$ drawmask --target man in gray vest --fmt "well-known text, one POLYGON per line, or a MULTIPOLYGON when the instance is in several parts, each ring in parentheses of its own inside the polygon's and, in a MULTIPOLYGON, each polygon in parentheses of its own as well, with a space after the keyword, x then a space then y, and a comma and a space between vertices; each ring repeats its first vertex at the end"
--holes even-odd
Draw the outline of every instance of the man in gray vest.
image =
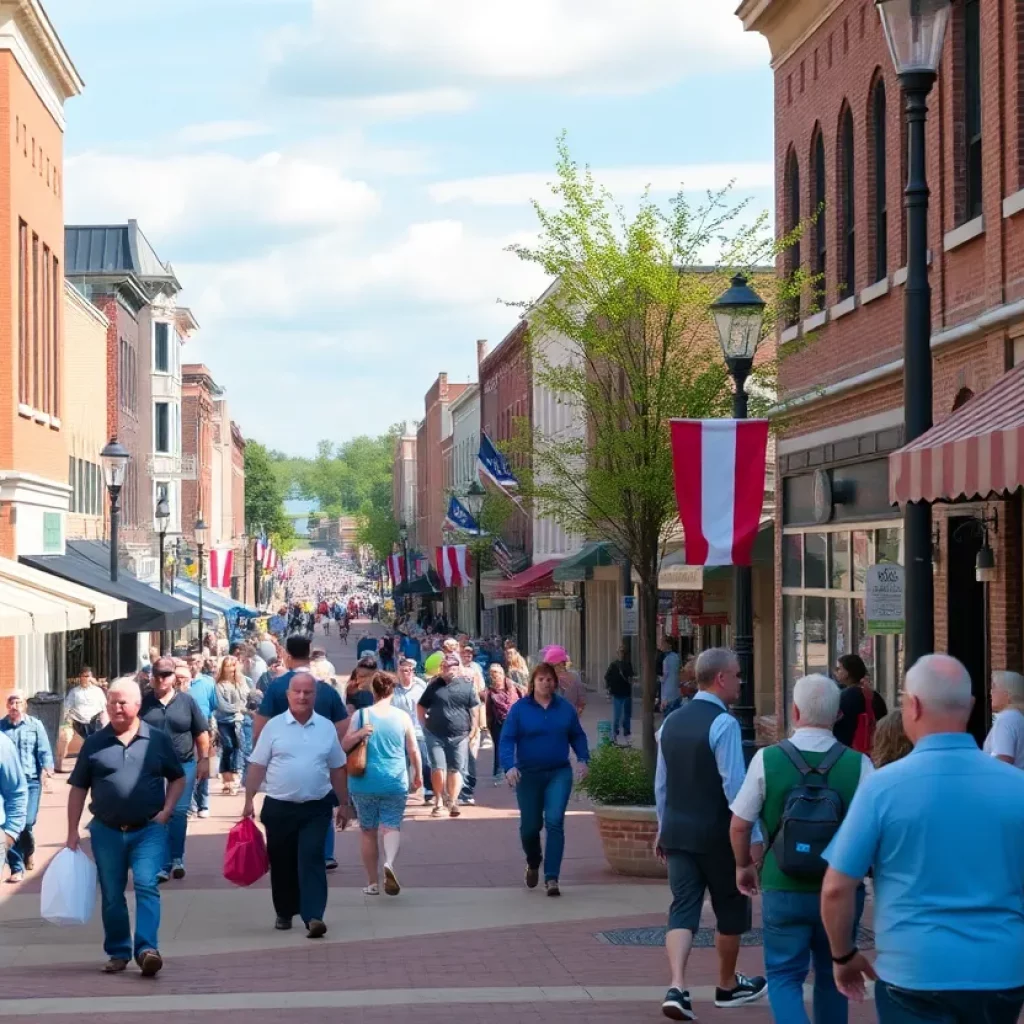
MULTIPOLYGON (((745 770, 739 725, 727 708, 740 697, 739 663, 734 653, 725 649, 708 649, 696 661, 697 693, 691 701, 667 717, 660 732, 655 789, 659 828, 657 851, 667 862, 672 897, 666 942, 672 982, 661 1007, 665 1016, 675 1020, 696 1020, 683 978, 694 936, 699 927, 705 892, 709 890, 717 925, 716 945, 719 961, 719 981, 714 1002, 718 1008, 752 1003, 767 994, 764 977, 748 977, 736 971, 741 936, 751 928, 751 901, 739 892, 729 834, 731 818, 730 805, 743 785, 745 770)), ((760 831, 756 828, 751 853, 759 861, 762 850, 760 831)))

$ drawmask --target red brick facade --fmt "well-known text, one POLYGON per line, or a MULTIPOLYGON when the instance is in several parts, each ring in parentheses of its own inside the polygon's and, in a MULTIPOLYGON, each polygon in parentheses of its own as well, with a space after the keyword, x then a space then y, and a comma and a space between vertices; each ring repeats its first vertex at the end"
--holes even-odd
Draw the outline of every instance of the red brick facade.
POLYGON ((447 501, 442 445, 447 436, 450 442, 451 427, 449 405, 467 389, 468 384, 450 384, 446 373, 441 373, 425 396, 425 416, 418 430, 416 452, 417 468, 416 543, 422 551, 429 553, 442 542, 442 526, 446 511, 447 501))
MULTIPOLYGON (((797 262, 815 272, 820 232, 826 255, 822 297, 809 288, 788 330, 781 334, 780 397, 798 401, 780 434, 781 476, 812 472, 820 452, 841 464, 842 426, 849 425, 851 439, 872 416, 899 426, 902 403, 903 287, 906 245, 902 196, 906 175, 906 143, 901 94, 876 11, 870 0, 846 0, 821 19, 822 6, 790 0, 745 1, 738 11, 747 28, 764 33, 771 45, 775 78, 775 142, 776 198, 780 227, 807 223, 799 248, 780 257, 779 271, 792 270, 797 262), (878 268, 877 136, 885 140, 885 262, 878 268), (853 294, 843 288, 849 226, 854 230, 853 294), (849 181, 843 127, 846 110, 852 119, 852 177, 849 181), (811 225, 819 203, 817 155, 824 153, 824 213, 811 225), (804 436, 809 458, 797 466, 804 436), (884 132, 878 132, 880 107, 884 112, 884 132), (853 220, 845 222, 852 193, 853 220)), ((937 83, 929 99, 926 164, 931 196, 928 237, 932 299, 934 375, 933 417, 940 422, 967 398, 986 389, 1014 364, 1015 341, 1024 335, 1024 264, 1024 131, 1024 5, 1014 0, 988 0, 980 5, 981 217, 968 208, 967 123, 965 116, 965 3, 955 4, 937 83)), ((936 505, 935 649, 945 650, 950 636, 947 609, 958 596, 949 592, 946 571, 950 555, 949 518, 999 511, 998 533, 990 536, 999 572, 990 589, 990 668, 1021 668, 1021 551, 1020 498, 985 503, 936 505)), ((782 707, 785 637, 780 586, 776 615, 778 698, 782 707)), ((777 557, 781 569, 785 502, 778 502, 777 557)))
POLYGON ((195 543, 194 525, 200 515, 205 517, 208 524, 212 509, 213 419, 214 406, 213 383, 207 367, 196 364, 187 364, 182 366, 182 451, 184 455, 192 455, 196 457, 197 479, 182 481, 182 533, 191 546, 195 543))

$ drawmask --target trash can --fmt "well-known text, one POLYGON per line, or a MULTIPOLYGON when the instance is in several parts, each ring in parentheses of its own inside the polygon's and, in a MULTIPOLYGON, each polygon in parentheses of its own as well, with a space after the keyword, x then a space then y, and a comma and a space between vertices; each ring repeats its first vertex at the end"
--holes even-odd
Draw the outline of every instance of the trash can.
POLYGON ((599 720, 597 724, 597 729, 598 745, 612 743, 612 722, 607 720, 599 720))
POLYGON ((50 692, 40 692, 27 699, 27 708, 28 714, 38 719, 42 722, 55 757, 63 714, 63 698, 58 694, 50 692))

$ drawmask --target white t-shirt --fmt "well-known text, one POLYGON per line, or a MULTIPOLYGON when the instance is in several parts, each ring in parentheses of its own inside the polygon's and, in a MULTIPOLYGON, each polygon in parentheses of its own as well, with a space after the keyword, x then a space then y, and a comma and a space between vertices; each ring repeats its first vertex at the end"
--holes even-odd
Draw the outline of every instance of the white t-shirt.
POLYGON ((984 752, 994 757, 1008 757, 1016 768, 1024 768, 1024 714, 1016 708, 1009 708, 995 715, 992 727, 984 742, 984 752))
POLYGON ((64 703, 64 709, 67 716, 73 721, 88 725, 96 716, 104 711, 106 707, 106 692, 99 686, 94 684, 87 687, 76 685, 67 692, 64 703))
POLYGON ((340 744, 335 726, 327 719, 314 713, 304 725, 298 722, 290 710, 267 721, 249 761, 267 768, 264 789, 267 796, 279 800, 298 803, 323 799, 332 790, 330 770, 345 766, 346 757, 340 744))
MULTIPOLYGON (((763 751, 758 750, 752 759, 743 783, 730 808, 733 813, 745 821, 754 822, 760 818, 766 797, 766 790, 763 751)), ((789 739, 798 750, 813 753, 826 753, 836 741, 831 730, 813 727, 797 728, 789 739)), ((875 770, 869 758, 861 753, 860 783, 875 770)))

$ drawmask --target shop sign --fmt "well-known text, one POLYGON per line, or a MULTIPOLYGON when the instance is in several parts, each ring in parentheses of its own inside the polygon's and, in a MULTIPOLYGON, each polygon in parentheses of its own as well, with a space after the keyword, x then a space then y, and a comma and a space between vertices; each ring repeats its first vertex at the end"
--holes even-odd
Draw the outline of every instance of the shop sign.
POLYGON ((687 617, 699 616, 704 612, 703 591, 679 591, 675 593, 674 610, 687 617))
POLYGON ((621 627, 622 634, 632 636, 638 635, 638 614, 637 599, 633 596, 624 594, 621 598, 621 609, 620 613, 621 627))
POLYGON ((868 567, 866 578, 865 605, 866 633, 870 635, 903 634, 905 627, 904 602, 904 568, 899 564, 887 563, 868 567))

